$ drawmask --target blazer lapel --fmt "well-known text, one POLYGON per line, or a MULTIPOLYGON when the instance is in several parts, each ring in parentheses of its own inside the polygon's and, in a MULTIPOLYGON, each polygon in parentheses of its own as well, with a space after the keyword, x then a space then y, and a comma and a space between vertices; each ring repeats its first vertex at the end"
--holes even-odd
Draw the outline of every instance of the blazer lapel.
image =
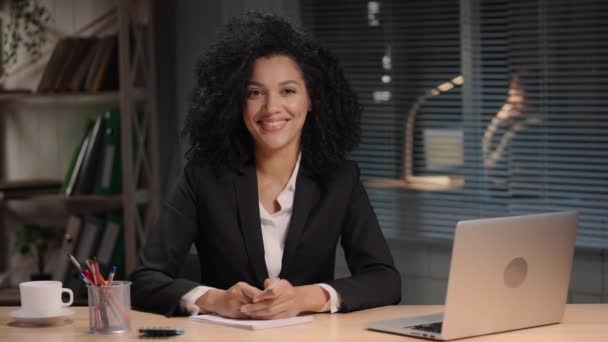
POLYGON ((237 202, 237 207, 239 224, 251 265, 258 283, 256 286, 262 286, 265 279, 269 277, 265 263, 263 242, 259 210, 259 203, 257 185, 257 179, 254 165, 247 165, 242 170, 242 174, 235 176, 234 185, 237 202))
POLYGON ((280 277, 282 278, 290 272, 290 264, 305 227, 305 225, 312 209, 317 204, 320 195, 318 186, 314 180, 305 171, 301 169, 296 180, 296 186, 292 214, 287 235, 285 242, 280 277))

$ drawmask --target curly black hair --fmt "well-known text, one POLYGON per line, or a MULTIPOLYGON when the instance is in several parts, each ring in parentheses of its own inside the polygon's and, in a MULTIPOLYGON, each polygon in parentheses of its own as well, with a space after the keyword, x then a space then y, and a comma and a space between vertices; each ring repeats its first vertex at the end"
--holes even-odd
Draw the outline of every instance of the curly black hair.
POLYGON ((211 166, 217 170, 225 167, 238 169, 244 162, 253 159, 253 140, 244 123, 243 110, 247 87, 252 71, 254 61, 258 58, 284 55, 294 59, 301 68, 313 107, 306 118, 301 138, 302 164, 314 173, 319 174, 341 160, 358 145, 360 137, 360 118, 362 109, 358 102, 356 95, 347 82, 336 57, 301 30, 279 16, 257 12, 249 12, 242 16, 231 20, 219 35, 216 41, 200 59, 197 66, 197 84, 193 90, 190 107, 182 134, 188 138, 191 145, 186 155, 187 161, 211 166))

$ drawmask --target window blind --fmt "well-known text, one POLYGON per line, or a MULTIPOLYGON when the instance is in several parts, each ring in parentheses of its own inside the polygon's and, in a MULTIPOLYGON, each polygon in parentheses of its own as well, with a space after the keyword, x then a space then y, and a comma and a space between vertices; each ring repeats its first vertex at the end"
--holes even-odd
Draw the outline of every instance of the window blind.
POLYGON ((496 0, 354 1, 301 0, 302 21, 312 34, 339 57, 347 76, 365 108, 362 120, 362 143, 352 156, 359 163, 369 194, 386 236, 405 239, 451 239, 457 220, 564 210, 578 210, 580 215, 577 245, 592 247, 608 247, 608 97, 608 3, 601 1, 496 0))

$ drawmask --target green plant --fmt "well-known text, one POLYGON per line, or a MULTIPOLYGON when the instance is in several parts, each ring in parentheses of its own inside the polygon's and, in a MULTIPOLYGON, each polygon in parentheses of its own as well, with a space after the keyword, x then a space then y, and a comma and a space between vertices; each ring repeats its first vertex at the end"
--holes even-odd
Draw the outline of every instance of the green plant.
POLYGON ((46 42, 46 25, 51 19, 50 13, 46 7, 39 4, 38 0, 5 0, 4 4, 5 8, 8 7, 9 17, 9 21, 3 33, 3 42, 0 75, 4 75, 9 67, 13 65, 17 62, 17 54, 21 45, 25 48, 32 62, 38 61, 42 54, 42 49, 46 42))
POLYGON ((36 259, 39 273, 44 273, 48 256, 47 253, 52 245, 54 243, 58 241, 59 235, 55 230, 42 228, 34 225, 25 225, 16 234, 15 244, 16 252, 24 256, 27 255, 33 255, 36 259))

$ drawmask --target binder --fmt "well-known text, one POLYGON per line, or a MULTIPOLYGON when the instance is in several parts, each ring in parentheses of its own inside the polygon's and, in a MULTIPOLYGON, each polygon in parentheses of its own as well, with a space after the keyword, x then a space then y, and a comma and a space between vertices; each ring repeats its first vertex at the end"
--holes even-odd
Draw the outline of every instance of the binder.
POLYGON ((65 252, 69 252, 73 254, 75 250, 79 237, 82 224, 82 219, 77 216, 69 216, 68 219, 60 253, 58 257, 55 269, 53 273, 53 278, 58 281, 65 282, 69 274, 71 274, 70 270, 72 266, 65 252))
POLYGON ((79 173, 81 168, 90 138, 91 132, 93 125, 93 120, 89 119, 85 122, 84 134, 79 145, 75 149, 62 186, 60 190, 60 193, 68 195, 68 196, 74 194, 74 191, 79 173))
POLYGON ((121 223, 113 220, 107 220, 105 224, 104 230, 102 236, 96 255, 99 263, 111 267, 110 263, 111 263, 115 248, 120 237, 121 229, 121 223))
POLYGON ((75 256, 77 260, 82 262, 86 260, 95 256, 94 253, 95 253, 100 234, 102 232, 103 220, 97 217, 93 216, 85 216, 77 247, 75 256))
POLYGON ((97 256, 100 266, 100 268, 103 274, 108 274, 112 266, 116 266, 117 270, 114 279, 118 280, 125 279, 124 244, 124 217, 121 211, 117 211, 106 214, 106 219, 104 235, 98 249, 97 256))
MULTIPOLYGON (((94 254, 97 249, 103 226, 103 219, 93 216, 85 216, 82 220, 82 226, 74 255, 77 260, 84 266, 86 260, 95 256, 94 254)), ((85 293, 85 288, 80 278, 79 278, 77 270, 72 266, 69 270, 67 279, 65 282, 65 286, 71 289, 75 292, 75 295, 85 293)))
POLYGON ((103 139, 101 157, 94 193, 102 195, 113 194, 118 194, 122 193, 122 164, 120 138, 120 114, 117 108, 104 113, 105 129, 103 139))
POLYGON ((89 194, 93 193, 99 162, 105 123, 101 114, 95 119, 82 160, 81 164, 78 171, 75 184, 72 193, 75 194, 89 194))

